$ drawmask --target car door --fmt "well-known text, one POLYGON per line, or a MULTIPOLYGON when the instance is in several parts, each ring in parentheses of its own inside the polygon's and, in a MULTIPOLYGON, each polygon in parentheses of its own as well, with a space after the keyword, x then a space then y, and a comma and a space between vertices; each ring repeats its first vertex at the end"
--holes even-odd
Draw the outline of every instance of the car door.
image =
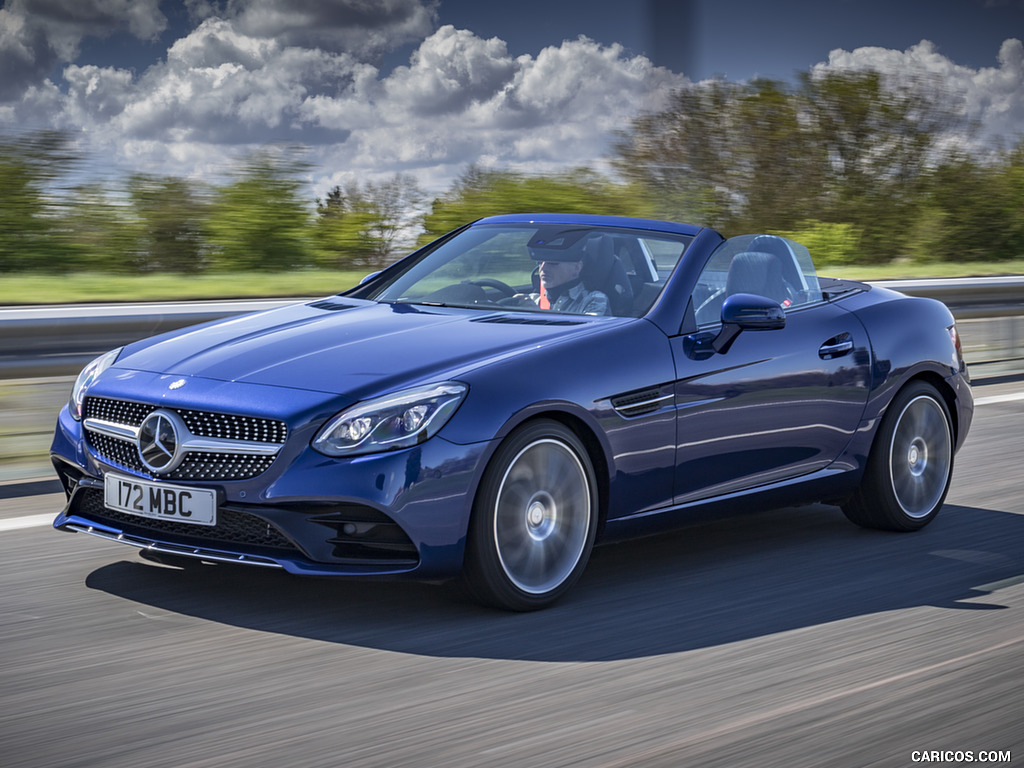
MULTIPOLYGON (((671 339, 676 368, 675 388, 677 423, 675 502, 680 503, 738 491, 805 475, 825 468, 839 456, 860 424, 870 385, 870 348, 866 332, 856 316, 823 299, 815 278, 795 255, 782 271, 786 279, 778 284, 760 274, 755 282, 736 277, 737 265, 750 251, 751 241, 728 241, 710 260, 692 295, 689 331, 671 339), (719 310, 725 298, 738 292, 768 295, 785 309, 785 327, 772 330, 742 330, 725 352, 713 352, 709 343, 721 330, 719 310)), ((756 261, 764 261, 765 243, 754 242, 756 261)))

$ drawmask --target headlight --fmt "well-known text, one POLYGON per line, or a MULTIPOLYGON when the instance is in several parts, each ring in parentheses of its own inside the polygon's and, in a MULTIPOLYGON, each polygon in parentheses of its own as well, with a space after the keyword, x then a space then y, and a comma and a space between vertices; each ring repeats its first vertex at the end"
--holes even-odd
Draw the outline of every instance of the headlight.
POLYGON ((88 364, 79 375, 74 385, 68 405, 71 416, 76 420, 81 420, 83 403, 86 392, 101 374, 114 363, 122 350, 122 348, 117 348, 97 358, 88 364))
POLYGON ((460 382, 446 382, 441 384, 407 390, 361 403, 335 416, 320 431, 311 443, 315 450, 332 457, 346 457, 404 448, 418 444, 430 438, 448 421, 464 398, 469 388, 460 382))

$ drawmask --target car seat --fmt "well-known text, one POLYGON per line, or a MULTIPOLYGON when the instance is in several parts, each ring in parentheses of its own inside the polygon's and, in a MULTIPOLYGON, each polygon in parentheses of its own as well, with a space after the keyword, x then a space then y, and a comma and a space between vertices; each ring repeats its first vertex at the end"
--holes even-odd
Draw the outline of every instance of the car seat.
POLYGON ((583 285, 589 290, 602 292, 608 297, 610 314, 614 316, 628 316, 632 315, 633 297, 633 290, 626 270, 620 258, 615 254, 613 237, 608 235, 599 235, 587 241, 585 256, 581 274, 583 285))

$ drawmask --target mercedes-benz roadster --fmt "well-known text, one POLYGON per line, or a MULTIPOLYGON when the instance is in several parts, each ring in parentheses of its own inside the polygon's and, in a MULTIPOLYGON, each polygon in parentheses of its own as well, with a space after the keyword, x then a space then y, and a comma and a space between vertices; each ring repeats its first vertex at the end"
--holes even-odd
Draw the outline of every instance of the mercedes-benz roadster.
POLYGON ((752 235, 726 239, 712 229, 657 221, 597 216, 540 214, 491 217, 461 227, 339 295, 169 333, 110 351, 84 368, 56 427, 51 457, 69 498, 54 527, 133 545, 147 558, 176 563, 223 562, 281 568, 293 574, 443 580, 461 576, 480 601, 516 611, 545 607, 566 593, 582 574, 595 542, 711 514, 815 502, 835 504, 857 525, 897 531, 919 530, 936 516, 948 491, 954 458, 970 427, 974 403, 953 317, 943 304, 856 282, 818 277, 807 248, 780 236, 752 235))

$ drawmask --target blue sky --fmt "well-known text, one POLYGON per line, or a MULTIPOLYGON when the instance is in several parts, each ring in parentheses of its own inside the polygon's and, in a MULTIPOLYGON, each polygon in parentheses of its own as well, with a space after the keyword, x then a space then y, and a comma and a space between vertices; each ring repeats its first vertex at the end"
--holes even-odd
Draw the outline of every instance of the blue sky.
POLYGON ((576 1, 528 0, 497 4, 472 0, 443 0, 439 12, 441 22, 465 26, 483 37, 498 35, 507 41, 513 52, 531 52, 582 33, 605 44, 617 42, 697 81, 721 74, 733 81, 759 76, 787 78, 827 59, 830 50, 875 46, 904 50, 926 39, 936 43, 941 52, 960 64, 977 68, 994 65, 1001 42, 1009 37, 1024 38, 1024 3, 1019 0, 778 0, 650 0, 627 3, 617 0, 576 1))
MULTIPOLYGON (((627 50, 696 80, 720 75, 734 81, 763 76, 787 79, 826 59, 833 49, 851 50, 869 46, 904 50, 926 39, 936 44, 941 53, 961 65, 977 68, 994 65, 1001 43, 1008 38, 1024 38, 1024 0, 724 0, 570 0, 518 0, 506 4, 481 0, 441 0, 437 8, 438 23, 470 30, 482 38, 499 37, 507 42, 511 54, 534 54, 548 46, 583 35, 603 44, 621 43, 627 50)), ((91 37, 83 41, 81 58, 100 65, 144 68, 163 55, 167 47, 193 27, 183 1, 160 2, 169 26, 157 39, 143 42, 125 30, 106 38, 91 37)), ((413 46, 407 43, 385 57, 387 66, 405 63, 413 46)))
POLYGON ((431 191, 444 187, 471 163, 538 173, 583 165, 607 171, 612 136, 640 112, 660 108, 671 91, 717 75, 737 82, 759 76, 790 79, 803 72, 873 68, 894 77, 922 73, 942 80, 966 113, 983 124, 985 137, 1014 141, 1024 130, 1024 0, 637 0, 521 0, 500 4, 471 0, 5 0, 0 13, 0 130, 46 127, 70 130, 99 167, 207 178, 224 171, 228 160, 271 142, 307 145, 317 191, 351 180, 411 172, 431 191))

